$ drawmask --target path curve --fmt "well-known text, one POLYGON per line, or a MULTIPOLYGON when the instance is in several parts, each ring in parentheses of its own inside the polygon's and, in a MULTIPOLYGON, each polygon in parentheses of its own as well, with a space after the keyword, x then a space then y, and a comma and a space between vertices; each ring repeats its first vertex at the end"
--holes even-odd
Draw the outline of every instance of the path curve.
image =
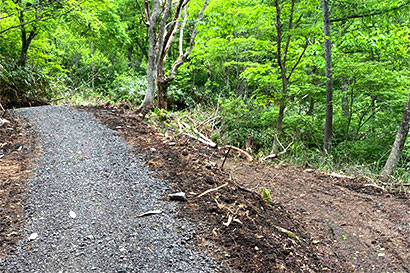
POLYGON ((27 222, 22 231, 24 237, 7 259, 0 260, 0 272, 14 273, 20 272, 40 273, 125 272, 216 272, 218 267, 210 258, 193 250, 191 243, 193 229, 191 224, 176 217, 177 208, 175 204, 160 200, 169 190, 166 182, 152 178, 152 174, 141 166, 142 161, 131 154, 128 146, 112 131, 99 124, 88 113, 79 112, 68 106, 44 106, 42 107, 19 109, 16 114, 26 119, 38 134, 42 148, 42 156, 36 160, 37 166, 29 183, 26 210, 27 222), (161 214, 138 218, 137 215, 152 210, 162 210, 161 214), (37 238, 30 241, 29 237, 34 234, 38 234, 37 238))

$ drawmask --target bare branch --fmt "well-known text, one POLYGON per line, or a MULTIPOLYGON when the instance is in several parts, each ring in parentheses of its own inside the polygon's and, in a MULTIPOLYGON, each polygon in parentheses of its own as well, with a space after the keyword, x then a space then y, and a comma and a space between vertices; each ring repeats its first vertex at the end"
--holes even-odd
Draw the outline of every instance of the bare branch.
MULTIPOLYGON (((190 38, 190 44, 188 48, 183 55, 180 55, 173 65, 169 74, 167 81, 172 81, 175 77, 176 73, 178 69, 186 60, 189 55, 192 51, 195 45, 195 40, 197 33, 197 24, 196 24, 190 38)), ((198 23, 203 17, 203 15, 207 6, 209 2, 209 0, 205 0, 204 4, 199 15, 198 16, 198 23)))
POLYGON ((149 22, 147 20, 146 13, 145 13, 144 12, 141 5, 140 6, 139 0, 136 0, 136 3, 141 15, 141 19, 146 26, 148 26, 149 22), (144 18, 144 13, 145 15, 145 16, 144 18))
POLYGON ((291 77, 293 73, 299 64, 305 53, 309 43, 308 44, 308 39, 306 39, 306 42, 303 48, 303 50, 299 57, 297 61, 292 68, 290 73, 287 78, 288 82, 291 77))
POLYGON ((179 19, 181 14, 182 8, 186 7, 186 4, 190 1, 188 0, 179 0, 177 8, 174 17, 175 18, 171 21, 170 26, 165 36, 164 41, 165 46, 163 49, 161 58, 166 58, 166 54, 167 54, 170 48, 176 34, 179 28, 180 23, 179 19))
POLYGON ((167 21, 171 13, 172 5, 172 0, 167 0, 162 7, 163 12, 162 13, 162 17, 160 21, 160 25, 158 31, 158 39, 157 46, 156 51, 157 49, 157 57, 158 69, 163 69, 166 58, 166 52, 164 55, 164 51, 166 40, 166 33, 165 35, 167 21), (165 9, 165 6, 166 2, 167 4, 165 9))
POLYGON ((182 55, 183 55, 183 42, 184 30, 187 22, 188 12, 187 14, 187 9, 188 8, 184 7, 184 17, 180 32, 179 47, 179 54, 182 55))

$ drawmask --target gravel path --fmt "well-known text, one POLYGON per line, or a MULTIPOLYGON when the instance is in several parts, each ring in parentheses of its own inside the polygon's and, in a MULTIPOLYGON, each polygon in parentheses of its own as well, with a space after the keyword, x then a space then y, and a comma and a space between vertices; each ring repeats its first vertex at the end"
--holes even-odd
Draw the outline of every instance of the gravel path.
POLYGON ((159 201, 169 190, 166 182, 153 178, 149 171, 141 166, 141 159, 132 155, 128 146, 112 131, 97 123, 89 114, 64 106, 46 106, 42 107, 19 109, 16 114, 23 117, 31 123, 39 136, 42 147, 42 156, 36 161, 37 166, 29 183, 26 210, 28 221, 22 231, 24 238, 6 260, 0 260, 0 272, 60 273, 103 272, 117 273, 140 272, 216 272, 218 267, 211 259, 192 250, 190 241, 193 232, 192 225, 176 218, 177 206, 169 201, 159 201), (136 216, 149 210, 162 210, 161 214, 143 217, 136 216))

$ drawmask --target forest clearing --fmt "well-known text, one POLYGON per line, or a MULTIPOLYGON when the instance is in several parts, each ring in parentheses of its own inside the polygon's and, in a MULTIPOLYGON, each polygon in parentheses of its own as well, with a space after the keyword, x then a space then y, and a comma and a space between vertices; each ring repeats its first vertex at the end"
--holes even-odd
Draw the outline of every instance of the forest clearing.
POLYGON ((0 4, 0 272, 343 272, 410 272, 410 137, 410 58, 410 0, 215 0, 2 0, 0 4))

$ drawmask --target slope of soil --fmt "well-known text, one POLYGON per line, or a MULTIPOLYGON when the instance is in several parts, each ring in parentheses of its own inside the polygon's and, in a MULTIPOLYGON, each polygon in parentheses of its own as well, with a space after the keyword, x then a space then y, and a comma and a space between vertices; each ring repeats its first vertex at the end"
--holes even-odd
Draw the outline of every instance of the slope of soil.
POLYGON ((244 187, 256 191, 265 188, 271 189, 273 201, 281 204, 303 223, 308 235, 315 243, 315 252, 319 255, 328 255, 335 264, 345 264, 350 272, 410 272, 410 201, 408 196, 396 194, 385 193, 365 179, 358 179, 334 177, 324 174, 319 171, 278 164, 264 163, 249 163, 241 161, 230 161, 227 168, 234 179, 244 187))
POLYGON ((35 139, 27 124, 21 120, 17 120, 6 115, 2 118, 8 122, 1 122, 0 131, 0 258, 5 256, 11 248, 15 245, 16 241, 20 238, 19 229, 24 222, 24 205, 26 196, 25 182, 31 172, 32 164, 32 159, 38 155, 38 150, 35 144, 35 139))
POLYGON ((317 255, 316 251, 302 224, 278 203, 267 204, 259 195, 238 185, 228 173, 217 167, 224 155, 221 151, 207 147, 183 136, 174 134, 170 132, 163 134, 156 129, 149 125, 138 116, 122 107, 114 106, 102 107, 82 107, 94 113, 100 121, 110 128, 119 131, 129 144, 134 147, 136 152, 145 155, 145 164, 154 170, 162 178, 169 180, 174 191, 182 191, 187 193, 188 199, 179 215, 197 223, 196 239, 201 248, 211 251, 216 258, 226 266, 224 272, 318 272, 324 269, 336 269, 340 272, 344 272, 344 265, 339 265, 335 263, 325 255, 321 256, 317 255), (208 190, 225 184, 227 181, 228 185, 201 197, 197 195, 208 190))

